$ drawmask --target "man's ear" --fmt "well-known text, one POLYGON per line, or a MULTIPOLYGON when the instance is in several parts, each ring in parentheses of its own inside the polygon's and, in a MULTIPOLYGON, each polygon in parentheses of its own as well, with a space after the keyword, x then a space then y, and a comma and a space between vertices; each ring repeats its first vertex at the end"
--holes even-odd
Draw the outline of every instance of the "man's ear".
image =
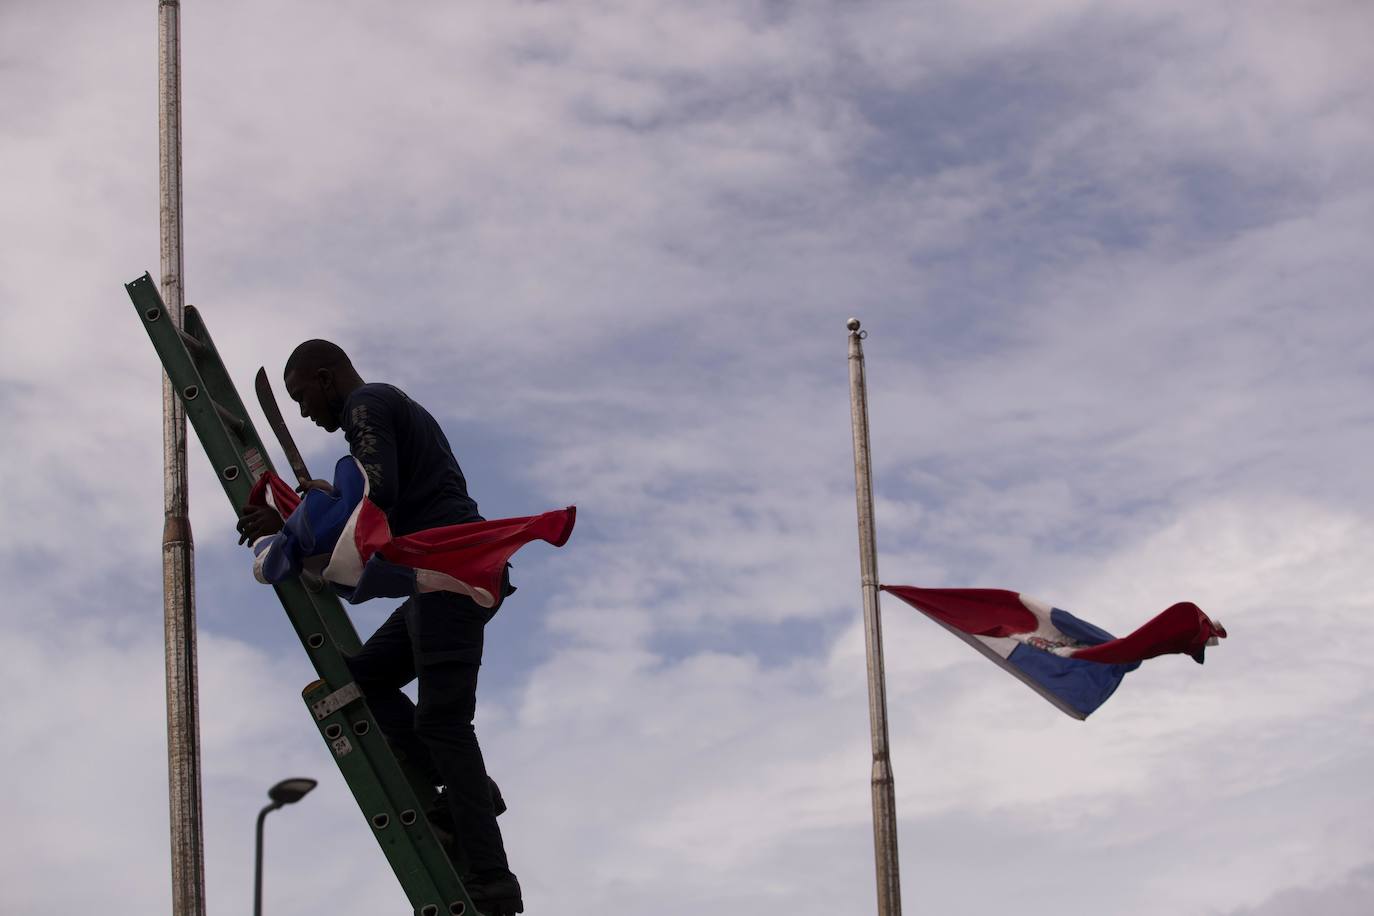
POLYGON ((334 375, 331 369, 325 368, 320 368, 316 370, 315 376, 318 384, 322 391, 327 393, 333 391, 334 387, 334 375))

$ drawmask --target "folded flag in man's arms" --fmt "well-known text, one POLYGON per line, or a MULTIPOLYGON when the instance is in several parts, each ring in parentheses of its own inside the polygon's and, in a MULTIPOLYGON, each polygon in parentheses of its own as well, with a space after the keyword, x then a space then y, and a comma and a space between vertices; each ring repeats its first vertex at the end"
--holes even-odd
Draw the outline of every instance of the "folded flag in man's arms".
POLYGON ((255 483, 248 504, 272 507, 284 520, 283 530, 253 542, 255 578, 266 584, 280 582, 308 570, 327 580, 350 604, 376 597, 407 597, 418 592, 449 591, 468 596, 485 609, 497 606, 502 596, 503 572, 511 556, 530 541, 543 540, 557 547, 566 543, 574 527, 576 511, 572 506, 534 516, 451 525, 393 537, 384 511, 368 498, 368 478, 356 459, 348 455, 336 463, 332 492, 314 489, 299 497, 288 484, 269 471, 255 483))

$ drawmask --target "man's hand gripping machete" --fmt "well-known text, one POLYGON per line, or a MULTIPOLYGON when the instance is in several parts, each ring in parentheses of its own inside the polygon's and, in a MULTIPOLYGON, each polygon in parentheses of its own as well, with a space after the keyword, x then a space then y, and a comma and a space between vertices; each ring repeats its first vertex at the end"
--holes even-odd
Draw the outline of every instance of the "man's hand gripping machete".
MULTIPOLYGON (((260 367, 255 378, 255 388, 260 405, 269 424, 277 438, 299 483, 298 491, 303 492, 309 489, 333 489, 328 482, 311 479, 300 452, 286 424, 269 382, 265 369, 260 367)), ((238 528, 241 544, 250 542, 265 534, 273 533, 281 528, 281 520, 274 511, 265 507, 246 507, 242 510, 238 528)))

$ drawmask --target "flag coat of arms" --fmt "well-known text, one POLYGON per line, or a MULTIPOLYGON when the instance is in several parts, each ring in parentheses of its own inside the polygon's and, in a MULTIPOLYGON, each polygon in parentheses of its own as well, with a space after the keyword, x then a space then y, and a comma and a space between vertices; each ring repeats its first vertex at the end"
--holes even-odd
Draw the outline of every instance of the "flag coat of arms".
POLYGON ((1122 639, 1061 609, 1017 592, 995 589, 933 589, 904 586, 880 586, 917 609, 993 661, 1071 717, 1083 720, 1111 696, 1126 674, 1148 659, 1166 654, 1184 653, 1202 664, 1206 647, 1217 645, 1227 632, 1191 602, 1176 603, 1122 639))
POLYGON ((253 545, 255 577, 266 585, 286 580, 306 570, 321 576, 347 601, 355 604, 373 597, 406 597, 420 592, 449 591, 467 596, 486 609, 500 604, 505 566, 516 550, 537 539, 561 547, 570 537, 576 518, 575 506, 534 516, 450 525, 393 538, 384 511, 369 498, 369 480, 357 459, 347 455, 336 463, 332 492, 311 489, 302 498, 270 470, 255 483, 248 504, 272 507, 285 520, 282 531, 258 539, 253 545))

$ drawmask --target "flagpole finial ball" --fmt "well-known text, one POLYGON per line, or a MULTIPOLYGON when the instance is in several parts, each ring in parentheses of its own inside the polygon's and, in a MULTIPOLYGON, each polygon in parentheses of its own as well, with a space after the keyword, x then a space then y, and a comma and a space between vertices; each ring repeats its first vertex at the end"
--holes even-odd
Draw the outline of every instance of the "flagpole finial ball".
POLYGON ((854 332, 858 331, 860 327, 860 320, 857 318, 850 318, 847 322, 847 327, 849 331, 854 332))

